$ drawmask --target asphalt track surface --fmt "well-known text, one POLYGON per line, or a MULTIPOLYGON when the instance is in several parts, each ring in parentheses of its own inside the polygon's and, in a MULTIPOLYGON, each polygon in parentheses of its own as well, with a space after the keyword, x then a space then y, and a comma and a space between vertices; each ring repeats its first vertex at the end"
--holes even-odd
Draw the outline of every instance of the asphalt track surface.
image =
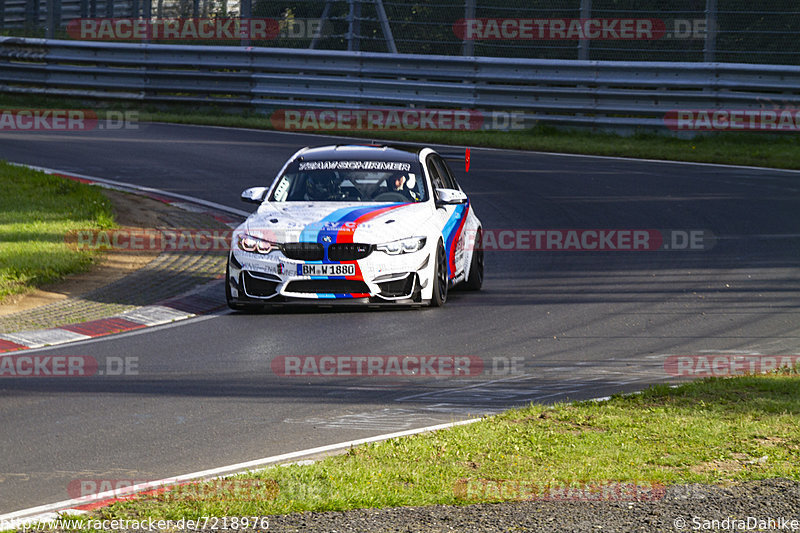
MULTIPOLYGON (((44 354, 90 355, 102 362, 107 356, 138 357, 139 375, 62 379, 3 378, 0 382, 0 513, 70 498, 69 484, 81 479, 157 479, 322 445, 454 420, 534 402, 589 398, 677 379, 663 368, 669 354, 757 353, 799 354, 800 250, 800 173, 750 169, 475 149, 469 174, 453 165, 486 229, 707 229, 719 237, 715 247, 707 251, 595 252, 496 251, 487 254, 484 291, 453 293, 444 309, 373 311, 310 310, 254 315, 229 313, 37 352, 44 354), (464 355, 482 357, 489 370, 470 378, 288 378, 274 375, 269 364, 278 355, 464 355), (491 371, 493 358, 524 357, 524 371, 509 375, 491 371)), ((301 146, 327 144, 322 137, 173 125, 143 124, 139 129, 85 133, 0 133, 0 158, 164 189, 240 208, 239 192, 249 186, 268 184, 286 158, 301 146)))

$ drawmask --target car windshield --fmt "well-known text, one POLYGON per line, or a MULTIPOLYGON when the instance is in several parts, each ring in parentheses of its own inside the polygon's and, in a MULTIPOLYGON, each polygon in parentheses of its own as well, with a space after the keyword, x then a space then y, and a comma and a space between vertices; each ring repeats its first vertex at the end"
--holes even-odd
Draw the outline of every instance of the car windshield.
POLYGON ((289 165, 284 173, 278 178, 269 200, 275 202, 308 201, 323 202, 385 202, 406 203, 427 201, 428 194, 421 168, 417 162, 375 161, 349 160, 345 161, 333 160, 322 161, 296 161, 289 165))

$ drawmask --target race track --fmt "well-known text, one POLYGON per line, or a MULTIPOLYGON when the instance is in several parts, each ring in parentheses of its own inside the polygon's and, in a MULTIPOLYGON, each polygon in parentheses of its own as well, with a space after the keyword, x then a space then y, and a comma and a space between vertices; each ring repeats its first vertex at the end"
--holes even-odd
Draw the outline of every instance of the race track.
MULTIPOLYGON (((139 376, 72 379, 0 379, 0 514, 69 498, 68 483, 77 479, 157 479, 316 446, 459 419, 531 402, 591 398, 676 379, 663 368, 666 355, 740 352, 770 354, 800 353, 800 173, 794 172, 473 149, 470 173, 453 165, 485 228, 500 230, 551 229, 612 229, 711 230, 719 239, 711 250, 627 252, 494 251, 487 254, 484 290, 479 293, 454 292, 443 310, 323 310, 247 315, 227 313, 34 353, 139 357, 139 376), (269 363, 279 355, 460 355, 480 357, 490 367, 494 358, 524 357, 524 373, 496 375, 489 371, 470 378, 287 378, 273 374, 269 363)), ((143 123, 139 129, 85 133, 0 133, 0 158, 163 189, 246 210, 238 194, 248 186, 267 185, 288 156, 301 146, 327 144, 325 138, 270 132, 143 123)))

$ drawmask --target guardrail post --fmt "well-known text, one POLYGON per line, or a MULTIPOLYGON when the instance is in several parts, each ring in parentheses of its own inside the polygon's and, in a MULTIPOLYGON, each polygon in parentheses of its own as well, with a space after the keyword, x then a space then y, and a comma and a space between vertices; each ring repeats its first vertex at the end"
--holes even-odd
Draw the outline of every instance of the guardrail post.
MULTIPOLYGON (((578 48, 578 60, 589 60, 589 54, 590 40, 586 38, 579 39, 578 48)), ((592 6, 592 0, 581 0, 580 11, 580 19, 587 19, 591 18, 592 6)))
MULTIPOLYGON (((469 20, 475 18, 476 8, 475 0, 465 0, 465 12, 464 16, 465 20, 469 20)), ((471 39, 466 39, 466 30, 464 33, 465 38, 462 45, 462 56, 474 56, 474 41, 471 39)))
POLYGON ((717 0, 706 0, 706 31, 704 47, 704 62, 714 62, 716 53, 717 25, 717 0))

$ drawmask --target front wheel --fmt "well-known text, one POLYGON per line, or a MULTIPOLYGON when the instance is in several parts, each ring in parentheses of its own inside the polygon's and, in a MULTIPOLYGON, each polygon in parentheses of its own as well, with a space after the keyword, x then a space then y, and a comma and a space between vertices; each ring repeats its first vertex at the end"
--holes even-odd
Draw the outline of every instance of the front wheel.
POLYGON ((431 307, 441 307, 446 303, 448 292, 448 269, 447 260, 444 247, 440 241, 436 253, 436 260, 434 276, 433 295, 432 294, 431 307))

